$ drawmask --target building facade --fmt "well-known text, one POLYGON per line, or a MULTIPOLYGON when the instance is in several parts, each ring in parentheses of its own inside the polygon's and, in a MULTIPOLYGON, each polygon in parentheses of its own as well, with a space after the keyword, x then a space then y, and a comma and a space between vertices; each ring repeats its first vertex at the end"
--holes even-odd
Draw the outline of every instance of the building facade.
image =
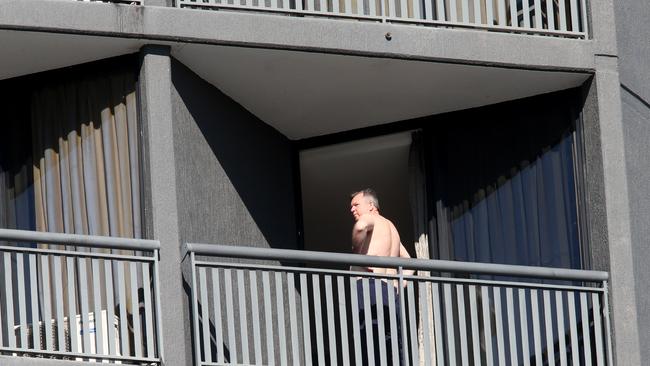
POLYGON ((648 140, 650 133, 650 46, 646 40, 650 7, 641 1, 444 0, 426 1, 149 0, 113 2, 56 0, 7 0, 0 2, 1 178, 0 232, 4 289, 0 290, 0 364, 80 365, 89 362, 179 365, 234 364, 392 364, 519 364, 592 364, 643 365, 650 362, 650 299, 644 261, 650 258, 646 221, 650 216, 648 140), (393 220, 413 260, 368 259, 349 254, 349 193, 368 186, 379 191, 383 214, 393 220), (348 272, 350 266, 394 267, 395 293, 366 275, 348 272), (412 278, 403 269, 418 270, 412 278))

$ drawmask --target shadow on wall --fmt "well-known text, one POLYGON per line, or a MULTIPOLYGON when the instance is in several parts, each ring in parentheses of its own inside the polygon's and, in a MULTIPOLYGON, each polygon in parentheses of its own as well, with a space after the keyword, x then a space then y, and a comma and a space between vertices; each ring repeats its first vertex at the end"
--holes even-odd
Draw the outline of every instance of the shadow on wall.
POLYGON ((213 86, 203 80, 180 62, 173 60, 172 67, 174 128, 177 177, 177 186, 184 200, 179 205, 180 223, 183 241, 194 241, 232 245, 265 246, 276 248, 297 248, 297 235, 293 177, 293 154, 290 140, 260 120, 213 86))

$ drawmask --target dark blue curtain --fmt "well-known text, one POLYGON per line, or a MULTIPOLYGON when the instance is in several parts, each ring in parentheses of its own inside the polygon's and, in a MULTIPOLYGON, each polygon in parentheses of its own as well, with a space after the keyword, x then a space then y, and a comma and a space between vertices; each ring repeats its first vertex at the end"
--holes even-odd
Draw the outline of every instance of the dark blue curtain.
POLYGON ((31 131, 29 117, 28 93, 20 87, 12 85, 4 88, 0 94, 0 108, 2 116, 0 120, 3 131, 0 137, 0 228, 5 228, 27 230, 34 230, 35 226, 34 215, 34 195, 32 171, 31 131))
POLYGON ((432 185, 431 219, 435 221, 437 244, 440 256, 446 259, 465 261, 572 268, 582 268, 575 189, 575 116, 571 107, 577 97, 571 92, 562 92, 443 116, 442 128, 432 129, 429 133, 432 185))

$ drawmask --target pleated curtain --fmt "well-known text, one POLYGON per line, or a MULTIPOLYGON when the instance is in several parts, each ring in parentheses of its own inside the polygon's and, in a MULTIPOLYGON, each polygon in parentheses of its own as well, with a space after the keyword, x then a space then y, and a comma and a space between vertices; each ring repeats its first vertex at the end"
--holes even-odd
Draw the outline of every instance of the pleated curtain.
POLYGON ((133 75, 118 73, 112 75, 91 77, 80 81, 48 86, 34 92, 32 98, 32 117, 36 230, 43 231, 140 238, 141 234, 136 100, 133 75))
MULTIPOLYGON (((413 221, 414 236, 415 240, 414 245, 417 258, 426 259, 431 259, 428 232, 427 201, 426 188, 426 163, 424 153, 424 149, 423 132, 418 130, 411 133, 411 145, 409 151, 408 165, 409 179, 409 200, 413 221)), ((425 348, 424 344, 429 344, 431 349, 431 355, 436 353, 435 339, 431 337, 425 342, 425 336, 434 334, 433 311, 429 306, 425 313, 421 313, 418 319, 418 329, 419 359, 423 360, 427 357, 424 353, 425 348), (423 327, 428 327, 429 331, 425 331, 423 327)), ((424 297, 429 304, 432 303, 433 296, 430 282, 424 285, 424 291, 420 291, 420 296, 424 297)), ((430 276, 430 271, 418 271, 418 275, 423 276, 430 276)), ((436 366, 436 360, 431 358, 431 365, 436 366)), ((420 312, 424 311, 420 308, 420 312)))
MULTIPOLYGON (((40 231, 134 238, 142 237, 137 133, 138 129, 134 75, 129 72, 109 72, 103 71, 75 79, 49 83, 34 90, 31 97, 31 116, 35 229, 40 231)), ((55 247, 60 250, 65 248, 39 243, 40 248, 55 247)), ((95 306, 92 297, 89 306, 95 306)), ((77 285, 90 286, 89 282, 77 285)), ((102 265, 101 278, 105 276, 102 265)), ((68 292, 64 282, 63 292, 68 292)), ((69 304, 64 305, 67 312, 69 304)))
POLYGON ((451 208, 449 227, 454 243, 454 255, 456 259, 479 262, 489 262, 570 268, 581 268, 580 247, 578 243, 572 151, 572 139, 569 135, 556 145, 551 147, 534 161, 523 164, 509 180, 504 178, 496 184, 488 186, 476 193, 476 204, 470 208, 458 207, 451 208))
POLYGON ((450 259, 465 261, 570 268, 582 268, 581 249, 578 234, 574 165, 574 137, 569 134, 554 144, 546 147, 536 158, 522 161, 494 179, 487 177, 492 175, 489 161, 481 168, 481 157, 476 155, 472 158, 479 163, 463 163, 455 160, 455 165, 467 167, 471 165, 477 168, 472 174, 467 170, 467 175, 456 182, 455 190, 469 192, 465 187, 476 187, 474 191, 463 199, 454 199, 455 203, 449 205, 441 200, 436 202, 437 229, 440 249, 448 248, 450 259))
MULTIPOLYGON (((2 143, 0 143, 0 227, 12 229, 35 230, 32 211, 33 203, 32 166, 32 159, 29 150, 24 148, 30 144, 31 136, 29 124, 24 122, 26 113, 21 113, 20 107, 21 103, 20 97, 9 93, 2 93, 0 108, 4 113, 0 119, 2 125, 8 127, 3 130, 2 143)), ((22 106, 28 107, 23 99, 22 106)))
POLYGON ((579 239, 576 182, 576 132, 573 126, 576 117, 567 104, 574 95, 568 92, 558 95, 552 95, 450 115, 449 122, 430 136, 433 195, 429 203, 434 215, 438 250, 442 259, 465 261, 582 269, 582 247, 579 239))

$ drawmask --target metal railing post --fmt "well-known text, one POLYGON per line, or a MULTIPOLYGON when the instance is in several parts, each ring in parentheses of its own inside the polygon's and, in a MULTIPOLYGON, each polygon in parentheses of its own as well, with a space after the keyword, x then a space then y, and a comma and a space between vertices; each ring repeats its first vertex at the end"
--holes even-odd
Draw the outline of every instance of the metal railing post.
POLYGON ((400 349, 400 354, 402 365, 407 365, 408 361, 406 355, 406 348, 408 344, 406 321, 406 315, 404 295, 405 295, 403 290, 406 286, 404 279, 403 267, 399 265, 398 270, 399 281, 398 286, 398 291, 400 303, 400 325, 401 331, 402 345, 400 349))
POLYGON ((154 262, 154 286, 156 306, 155 309, 156 309, 157 337, 158 355, 162 363, 164 363, 164 357, 163 342, 162 340, 163 336, 161 315, 160 290, 159 263, 160 259, 159 254, 160 254, 159 250, 154 250, 154 256, 156 259, 154 262))
POLYGON ((192 283, 191 287, 193 314, 194 331, 195 361, 196 365, 200 365, 202 364, 200 348, 200 337, 198 315, 198 302, 197 287, 196 274, 195 253, 190 251, 191 282, 192 283))
POLYGON ((605 320, 606 341, 607 357, 607 365, 613 365, 612 344, 611 337, 610 320, 609 299, 608 281, 603 281, 603 313, 605 320))

